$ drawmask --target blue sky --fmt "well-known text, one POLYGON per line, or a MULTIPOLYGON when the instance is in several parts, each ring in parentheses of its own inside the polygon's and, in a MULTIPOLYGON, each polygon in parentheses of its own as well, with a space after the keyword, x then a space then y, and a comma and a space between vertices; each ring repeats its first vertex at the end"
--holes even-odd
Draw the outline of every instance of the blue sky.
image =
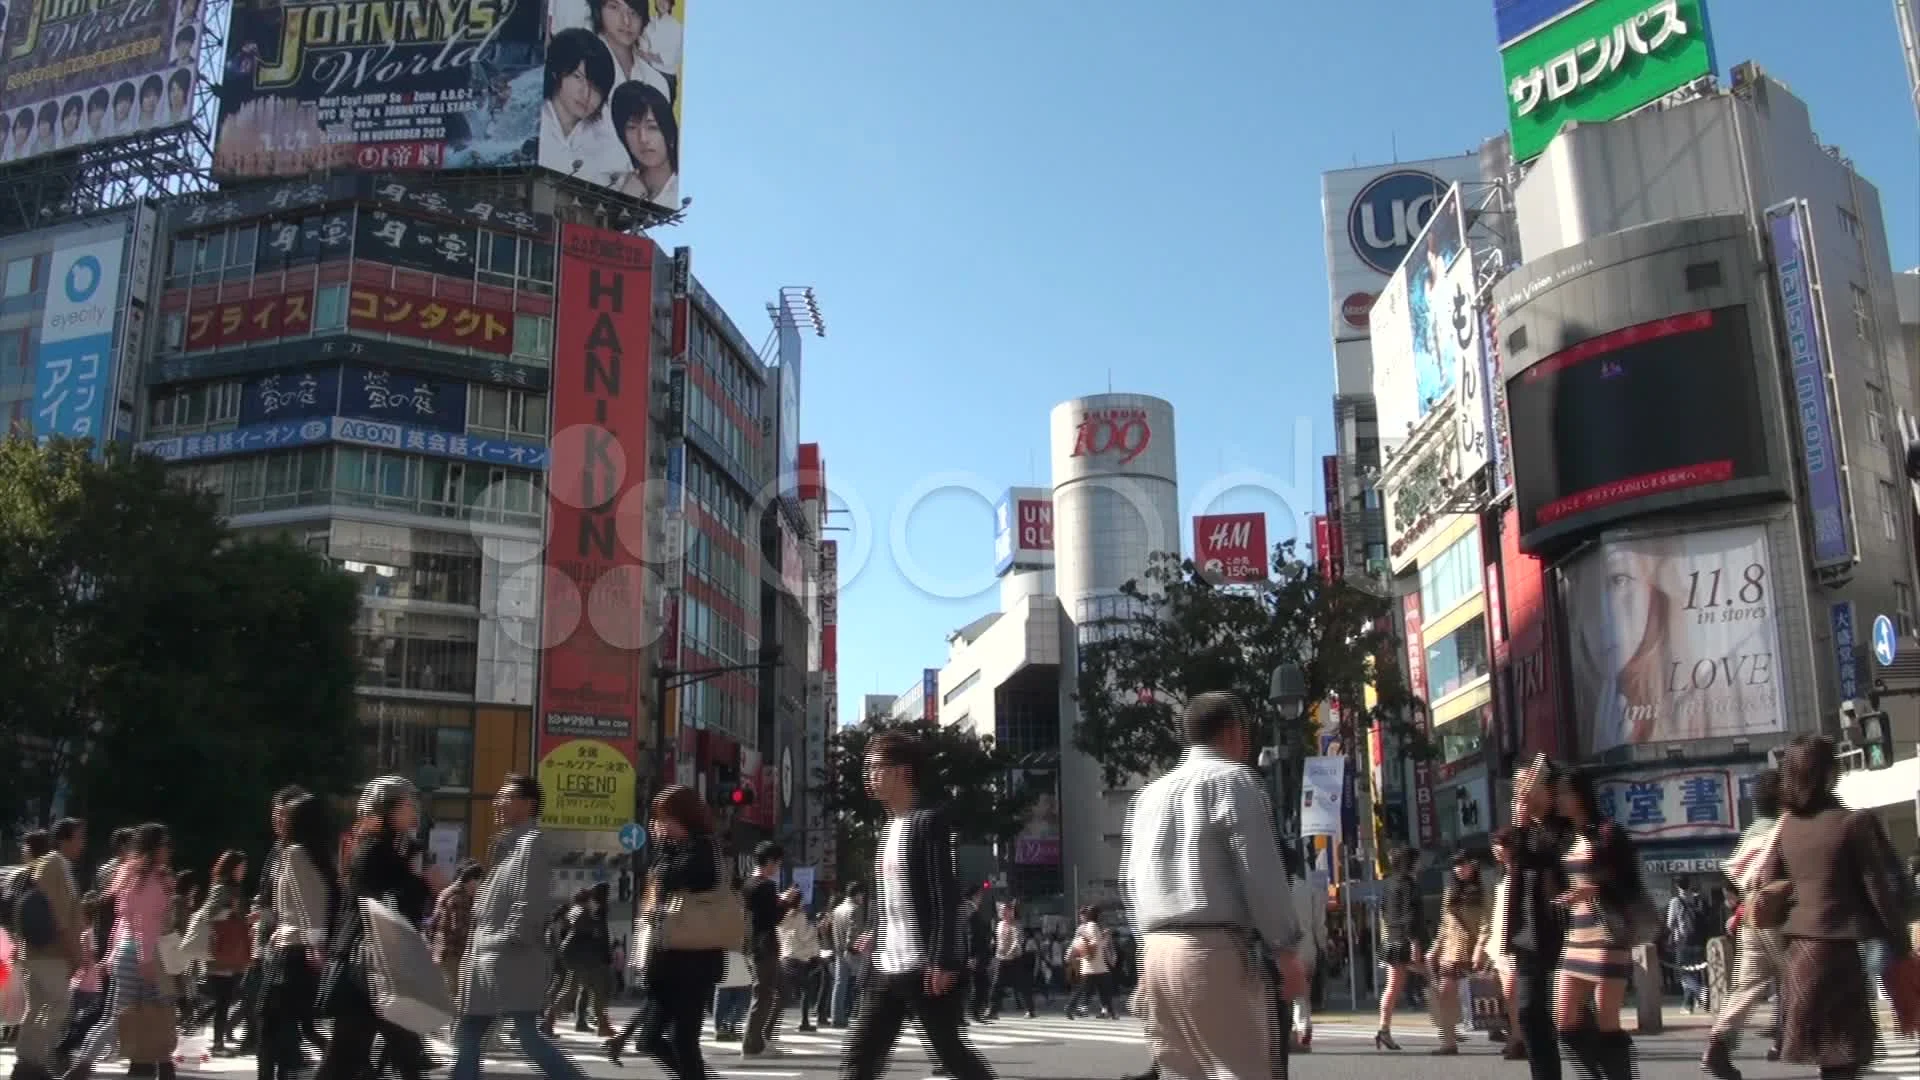
MULTIPOLYGON (((1331 450, 1331 367, 1319 183, 1324 169, 1466 152, 1502 128, 1506 117, 1489 1, 1349 0, 1313 5, 1244 0, 1183 4, 1077 0, 1001 5, 845 0, 811 4, 694 0, 688 12, 682 192, 695 200, 686 224, 656 239, 693 246, 695 271, 756 343, 765 336, 764 305, 783 284, 815 287, 830 336, 808 342, 802 405, 803 438, 821 443, 830 483, 854 508, 841 539, 840 698, 843 719, 855 718, 862 693, 901 693, 946 659, 946 633, 994 607, 991 506, 958 490, 914 497, 949 473, 991 489, 1047 479, 1047 413, 1057 401, 1109 387, 1164 396, 1176 406, 1183 509, 1216 477, 1248 469, 1290 480, 1331 450), (1303 424, 1313 447, 1303 464, 1295 447, 1303 424)), ((1888 0, 1719 0, 1711 11, 1721 71, 1751 58, 1808 102, 1820 138, 1843 148, 1881 192, 1896 270, 1920 263, 1920 144, 1888 0)), ((1212 509, 1267 511, 1275 540, 1311 509, 1242 491, 1212 509)))

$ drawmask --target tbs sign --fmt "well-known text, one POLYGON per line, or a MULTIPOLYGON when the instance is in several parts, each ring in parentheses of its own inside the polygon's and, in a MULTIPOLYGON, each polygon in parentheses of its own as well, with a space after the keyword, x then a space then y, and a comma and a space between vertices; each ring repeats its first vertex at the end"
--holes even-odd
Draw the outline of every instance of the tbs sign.
POLYGON ((1399 170, 1376 177, 1362 189, 1349 210, 1348 233, 1350 243, 1357 256, 1368 266, 1384 275, 1391 275, 1410 252, 1414 242, 1429 222, 1438 204, 1449 189, 1449 185, 1431 174, 1413 170, 1399 170))

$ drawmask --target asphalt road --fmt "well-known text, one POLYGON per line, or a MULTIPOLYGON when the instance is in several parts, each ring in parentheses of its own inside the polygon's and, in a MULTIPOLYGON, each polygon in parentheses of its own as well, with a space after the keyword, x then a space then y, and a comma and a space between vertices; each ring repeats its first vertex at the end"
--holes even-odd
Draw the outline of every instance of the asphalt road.
MULTIPOLYGON (((969 1037, 1003 1080, 1113 1080, 1142 1071, 1150 1060, 1143 1033, 1133 1019, 1068 1021, 1056 1014, 1033 1020, 1017 1017, 968 1028, 969 1037)), ((1496 1047, 1476 1033, 1458 1057, 1431 1057, 1429 1051, 1438 1043, 1423 1017, 1403 1016, 1394 1034, 1404 1049, 1399 1053, 1377 1051, 1372 1047, 1373 1024, 1342 1016, 1316 1022, 1313 1054, 1293 1057, 1292 1076, 1304 1080, 1402 1080, 1412 1074, 1422 1080, 1467 1080, 1493 1076, 1505 1080, 1527 1080, 1526 1066, 1499 1060, 1496 1047)), ((820 1080, 838 1075, 842 1031, 803 1033, 787 1030, 780 1036, 781 1053, 769 1058, 743 1061, 736 1045, 709 1040, 705 1045, 708 1071, 722 1080, 820 1080)), ((1697 1064, 1706 1039, 1705 1019, 1681 1017, 1665 1035, 1639 1038, 1639 1080, 1702 1080, 1697 1064)), ((597 1039, 562 1029, 561 1043, 594 1080, 656 1080, 665 1074, 656 1064, 630 1051, 624 1066, 613 1066, 601 1053, 597 1039)), ((1750 1037, 1737 1059, 1748 1080, 1811 1080, 1818 1072, 1809 1068, 1768 1064, 1759 1058, 1765 1043, 1750 1037)), ((901 1041, 888 1075, 895 1080, 931 1080, 934 1068, 911 1027, 901 1041)), ((1900 1039, 1872 1075, 1920 1079, 1920 1043, 1900 1039)), ((180 1073, 213 1077, 252 1076, 251 1060, 182 1061, 180 1073)), ((527 1075, 535 1070, 505 1052, 496 1052, 487 1062, 488 1075, 527 1075)), ((11 1072, 12 1052, 0 1049, 0 1073, 11 1072)), ((100 1069, 100 1076, 124 1076, 123 1062, 100 1069)), ((451 1064, 444 1044, 436 1051, 451 1064)), ((431 1076, 447 1080, 446 1067, 431 1076)), ((1569 1067, 1566 1080, 1578 1080, 1569 1067)))

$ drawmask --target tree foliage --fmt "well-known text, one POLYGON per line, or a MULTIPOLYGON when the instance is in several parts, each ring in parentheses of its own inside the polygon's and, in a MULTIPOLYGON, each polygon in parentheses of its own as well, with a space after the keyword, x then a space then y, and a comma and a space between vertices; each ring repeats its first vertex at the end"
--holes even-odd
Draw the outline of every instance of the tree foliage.
POLYGON ((153 819, 171 826, 182 866, 200 866, 225 847, 259 848, 265 839, 265 806, 272 789, 293 782, 323 793, 346 792, 358 778, 353 625, 359 611, 356 585, 318 556, 283 542, 235 541, 205 495, 169 483, 160 462, 115 448, 97 462, 86 443, 0 442, 0 687, 0 822, 43 821, 60 792, 68 812, 88 817, 96 840, 108 828, 153 819))
POLYGON ((872 715, 859 725, 839 728, 829 740, 826 773, 815 776, 813 790, 822 798, 838 839, 838 880, 845 883, 870 877, 885 812, 865 791, 864 765, 869 741, 882 731, 901 730, 919 739, 928 753, 927 775, 920 780, 923 799, 952 808, 960 844, 1005 844, 1021 831, 1038 790, 1016 781, 1017 757, 996 745, 991 735, 978 735, 957 726, 927 724, 872 715))
POLYGON ((1426 746, 1405 719, 1412 698, 1402 673, 1389 600, 1365 593, 1345 581, 1326 581, 1315 566, 1296 560, 1292 539, 1276 545, 1273 558, 1274 580, 1257 587, 1218 587, 1200 576, 1194 563, 1175 554, 1153 555, 1143 578, 1123 587, 1131 612, 1082 630, 1075 745, 1100 762, 1108 783, 1117 786, 1131 776, 1151 775, 1173 767, 1182 751, 1178 714, 1192 696, 1217 689, 1239 692, 1279 744, 1307 754, 1315 722, 1310 711, 1294 723, 1284 723, 1268 700, 1272 671, 1285 662, 1301 666, 1309 704, 1338 698, 1344 715, 1361 727, 1382 724, 1419 754, 1426 746), (1376 693, 1373 708, 1365 708, 1364 688, 1371 682, 1376 693))

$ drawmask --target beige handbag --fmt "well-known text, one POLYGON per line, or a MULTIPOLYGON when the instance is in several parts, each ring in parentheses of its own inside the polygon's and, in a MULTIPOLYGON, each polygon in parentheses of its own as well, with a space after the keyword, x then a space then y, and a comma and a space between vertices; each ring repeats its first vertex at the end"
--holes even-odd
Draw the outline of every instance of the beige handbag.
POLYGON ((717 843, 715 849, 716 888, 703 891, 680 891, 669 894, 661 904, 660 933, 660 949, 679 951, 738 950, 746 944, 747 922, 743 898, 727 879, 723 856, 717 843))

